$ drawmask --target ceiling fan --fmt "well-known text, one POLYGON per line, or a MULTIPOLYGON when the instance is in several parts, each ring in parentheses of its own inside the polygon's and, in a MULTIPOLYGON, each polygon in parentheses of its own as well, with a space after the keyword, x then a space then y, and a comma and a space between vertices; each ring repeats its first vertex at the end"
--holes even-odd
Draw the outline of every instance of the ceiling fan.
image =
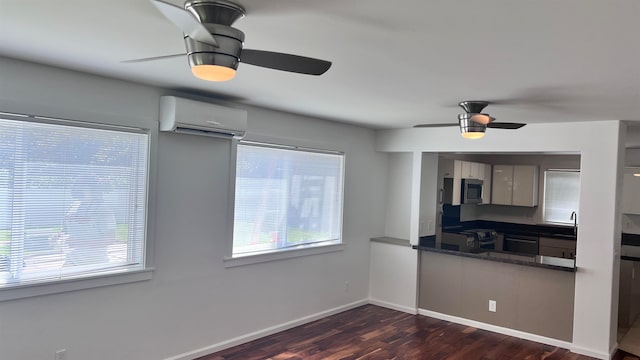
POLYGON ((505 122, 495 122, 495 118, 481 111, 490 103, 487 101, 461 101, 458 105, 466 111, 458 116, 458 124, 452 123, 424 124, 414 125, 417 128, 456 126, 460 127, 461 134, 464 138, 473 139, 483 138, 486 128, 493 128, 515 130, 527 125, 523 123, 505 122))
POLYGON ((323 60, 295 55, 261 50, 243 49, 244 32, 230 26, 238 19, 244 17, 245 9, 239 4, 225 0, 192 0, 184 2, 184 8, 177 6, 162 0, 149 0, 153 5, 166 17, 183 31, 186 48, 186 53, 123 61, 127 63, 132 63, 177 57, 187 56, 193 75, 201 79, 212 81, 226 81, 232 79, 240 62, 272 69, 310 75, 320 75, 326 72, 331 66, 331 62, 323 60))

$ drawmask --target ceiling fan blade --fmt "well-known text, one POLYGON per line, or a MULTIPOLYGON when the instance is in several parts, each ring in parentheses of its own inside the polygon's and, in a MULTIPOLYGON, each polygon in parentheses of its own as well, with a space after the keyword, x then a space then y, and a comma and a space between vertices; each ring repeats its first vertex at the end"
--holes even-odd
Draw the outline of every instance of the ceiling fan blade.
POLYGON ((507 129, 518 129, 526 125, 526 124, 521 123, 501 122, 492 122, 486 125, 490 128, 507 129))
POLYGON ((183 57, 187 55, 186 53, 180 53, 182 54, 177 54, 167 55, 152 57, 136 59, 126 60, 120 62, 122 63, 137 63, 165 59, 179 57, 183 57))
POLYGON ((218 43, 208 30, 188 11, 180 7, 162 0, 150 0, 151 3, 166 17, 181 29, 186 34, 191 38, 199 42, 205 43, 218 48, 218 43))
POLYGON ((240 55, 240 61, 249 64, 273 69, 311 75, 320 75, 326 72, 330 67, 332 63, 328 61, 312 58, 288 54, 260 50, 244 49, 240 55))
POLYGON ((440 123, 436 124, 422 124, 414 125, 414 128, 425 128, 440 127, 444 127, 459 126, 459 124, 455 123, 440 123))

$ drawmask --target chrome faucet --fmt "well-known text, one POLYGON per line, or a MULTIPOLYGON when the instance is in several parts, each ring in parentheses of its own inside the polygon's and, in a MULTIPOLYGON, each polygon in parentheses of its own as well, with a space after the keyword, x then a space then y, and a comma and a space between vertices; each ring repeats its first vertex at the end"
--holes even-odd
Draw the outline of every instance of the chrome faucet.
POLYGON ((574 221, 573 232, 574 232, 574 236, 577 236, 577 213, 574 211, 572 211, 570 218, 570 219, 574 221))

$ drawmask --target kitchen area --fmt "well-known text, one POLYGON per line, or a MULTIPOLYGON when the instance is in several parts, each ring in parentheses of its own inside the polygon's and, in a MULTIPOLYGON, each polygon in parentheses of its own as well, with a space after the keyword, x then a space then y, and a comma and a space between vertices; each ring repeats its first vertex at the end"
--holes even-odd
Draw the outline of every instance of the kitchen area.
POLYGON ((569 268, 575 268, 576 246, 578 223, 579 178, 580 155, 485 155, 479 154, 471 156, 440 154, 438 162, 438 192, 436 215, 438 219, 435 236, 422 236, 420 246, 505 259, 514 259, 569 268), (546 181, 549 206, 543 207, 546 181))
MULTIPOLYGON (((624 166, 640 166, 640 152, 630 153, 629 145, 636 135, 626 137, 624 124, 617 122, 602 122, 585 128, 575 127, 570 124, 528 125, 517 132, 498 134, 484 141, 459 140, 445 129, 406 129, 378 131, 376 150, 389 153, 383 232, 372 235, 370 246, 369 303, 569 349, 573 352, 607 360, 618 345, 618 310, 623 307, 623 276, 621 255, 626 251, 621 242, 632 234, 640 234, 638 215, 623 215, 622 204, 625 198, 640 204, 640 190, 623 193, 622 183, 624 166), (481 202, 464 204, 462 198, 463 161, 470 174, 482 182, 481 202), (444 181, 447 177, 452 179, 451 200, 445 198, 444 181), (545 174, 552 180, 557 191, 544 191, 545 174), (577 209, 563 195, 579 192, 577 209), (503 181, 512 188, 502 191, 495 185, 503 181), (522 206, 522 201, 535 201, 538 205, 522 206), (480 229, 482 235, 460 233, 480 229), (460 162, 457 175, 455 159, 460 162), (481 246, 494 248, 480 251, 481 246)), ((635 284, 627 288, 626 303, 634 303, 635 284)), ((627 269, 628 280, 638 279, 636 270, 627 269)))
MULTIPOLYGON (((581 271, 576 265, 579 221, 580 154, 490 154, 424 153, 418 158, 396 153, 392 173, 411 173, 417 161, 421 163, 421 172, 405 178, 394 176, 389 196, 401 203, 407 203, 418 194, 420 199, 417 220, 407 209, 393 208, 388 213, 407 220, 406 227, 399 227, 397 231, 411 228, 409 221, 416 223, 418 243, 387 237, 372 239, 372 260, 385 265, 372 267, 371 298, 383 299, 385 294, 393 294, 377 304, 412 313, 410 305, 397 307, 404 299, 416 298, 416 313, 518 336, 567 348, 571 347, 574 331, 576 272, 581 271), (417 267, 413 269, 410 262, 411 252, 411 248, 418 256, 417 267), (389 277, 398 269, 398 278, 389 277), (558 205, 550 197, 559 198, 558 205)), ((625 200, 623 235, 619 304, 620 329, 618 338, 621 344, 639 344, 638 340, 623 341, 624 335, 632 334, 633 324, 640 311, 639 258, 632 256, 640 244, 640 236, 625 231, 640 233, 640 209, 635 216, 629 206, 640 206, 640 201, 625 200)), ((627 178, 624 199, 634 199, 640 196, 640 184, 631 189, 627 178)), ((408 239, 414 236, 407 231, 401 238, 408 239)), ((634 353, 628 345, 626 351, 634 353)))
MULTIPOLYGON (((577 248, 580 171, 580 156, 540 154, 499 155, 485 154, 464 155, 458 154, 438 154, 438 187, 435 235, 421 236, 417 247, 420 251, 419 307, 479 321, 505 325, 511 328, 569 342, 572 338, 574 272, 579 271, 576 267, 577 248), (497 302, 511 311, 512 318, 495 315, 497 302), (464 258, 456 260, 439 258, 434 253, 464 258), (538 308, 535 318, 529 318, 531 308, 538 308), (488 311, 479 304, 489 302, 488 311), (445 270, 447 277, 434 275, 445 270), (482 263, 477 260, 488 261, 501 264, 482 263)), ((620 349, 640 356, 640 234, 640 167, 626 167, 623 182, 621 252, 618 321, 618 340, 620 349)))
POLYGON ((618 337, 619 348, 627 352, 640 356, 640 148, 627 152, 627 165, 624 170, 623 181, 622 218, 622 231, 620 258, 620 272, 618 318, 618 337), (632 153, 636 156, 628 156, 632 153))
MULTIPOLYGON (((430 235, 426 228, 419 238, 419 269, 418 306, 424 314, 443 318, 442 314, 458 319, 475 321, 516 332, 523 332, 544 338, 548 342, 571 342, 573 334, 574 295, 577 248, 580 155, 522 154, 451 154, 439 153, 438 157, 437 192, 435 204, 436 223, 435 235, 430 235), (551 208, 541 206, 545 200, 545 181, 547 198, 561 192, 563 199, 551 208), (557 221, 544 221, 550 218, 557 221)), ((431 203, 420 207, 435 206, 431 203)))

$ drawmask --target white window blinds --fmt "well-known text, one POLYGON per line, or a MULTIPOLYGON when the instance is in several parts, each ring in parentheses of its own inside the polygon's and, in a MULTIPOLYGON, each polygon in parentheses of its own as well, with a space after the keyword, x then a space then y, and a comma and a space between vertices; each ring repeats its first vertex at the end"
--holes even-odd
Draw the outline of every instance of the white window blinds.
POLYGON ((144 133, 107 129, 88 128, 70 124, 40 123, 0 116, 0 288, 30 283, 48 282, 101 273, 143 268, 145 238, 148 147, 148 135, 144 133))
POLYGON ((301 247, 336 244, 341 242, 344 155, 340 154, 247 144, 239 144, 237 152, 234 228, 233 241, 233 256, 242 256, 301 247))
POLYGON ((543 221, 549 223, 573 224, 571 217, 572 211, 578 213, 579 206, 580 172, 576 170, 549 170, 545 172, 544 183, 544 194, 543 221))

